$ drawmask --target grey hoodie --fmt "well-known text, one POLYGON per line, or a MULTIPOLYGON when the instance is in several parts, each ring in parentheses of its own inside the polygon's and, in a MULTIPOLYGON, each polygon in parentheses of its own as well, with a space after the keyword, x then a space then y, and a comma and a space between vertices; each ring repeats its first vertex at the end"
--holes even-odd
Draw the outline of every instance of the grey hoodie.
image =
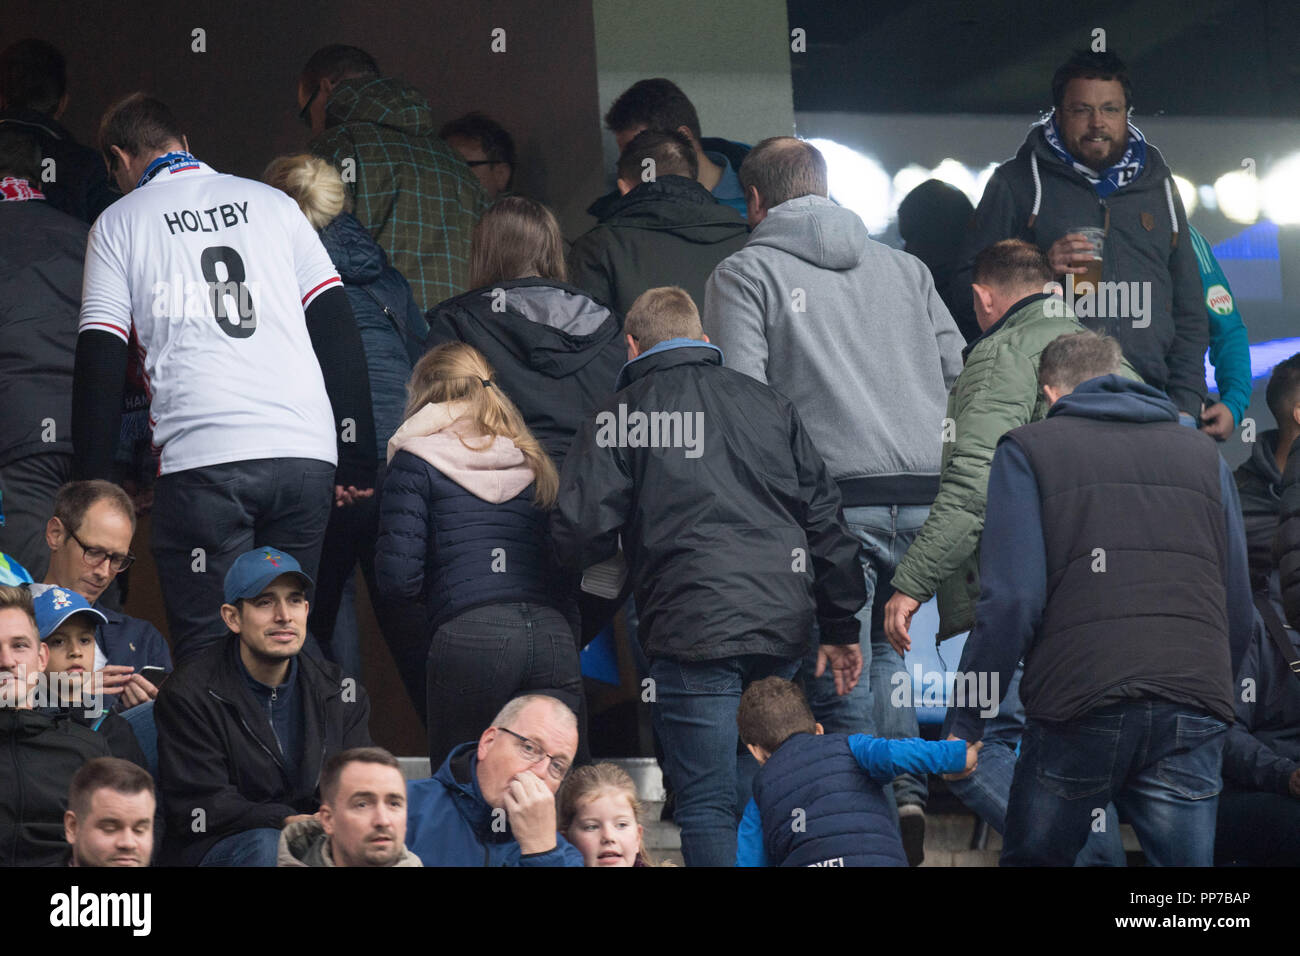
POLYGON ((871 240, 859 216, 825 198, 809 195, 774 206, 752 233, 745 247, 721 262, 708 281, 703 314, 704 331, 722 348, 726 365, 769 384, 792 400, 844 496, 844 505, 930 504, 938 488, 947 391, 961 371, 964 340, 937 292, 928 269, 919 259, 871 240))

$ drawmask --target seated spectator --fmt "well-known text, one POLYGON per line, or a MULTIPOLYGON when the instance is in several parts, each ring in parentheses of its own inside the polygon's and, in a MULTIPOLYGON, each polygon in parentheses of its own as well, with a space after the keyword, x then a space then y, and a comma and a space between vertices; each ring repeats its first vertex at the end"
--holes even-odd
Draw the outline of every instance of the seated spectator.
POLYGON ((108 710, 112 702, 94 668, 96 627, 105 621, 103 612, 94 608, 76 592, 53 586, 34 598, 34 608, 40 638, 48 649, 48 661, 45 671, 48 692, 45 707, 65 713, 75 721, 102 735, 108 742, 113 756, 127 760, 146 770, 150 767, 130 724, 121 716, 108 710))
POLYGON ((297 85, 300 115, 312 130, 311 151, 339 168, 346 161, 355 169, 355 179, 348 183, 354 214, 386 252, 389 262, 409 280, 416 301, 422 310, 465 290, 471 229, 485 208, 487 197, 475 176, 450 146, 435 135, 434 115, 423 93, 400 80, 382 75, 374 58, 356 46, 332 45, 316 50, 304 66, 297 85))
POLYGON ((745 809, 738 835, 736 866, 908 866, 898 824, 884 790, 899 773, 968 773, 974 769, 980 744, 969 745, 959 740, 885 739, 862 734, 824 734, 799 687, 791 681, 771 676, 750 685, 741 696, 737 718, 740 737, 761 767, 753 782, 753 797, 745 809))
POLYGON ((289 824, 280 832, 278 867, 419 867, 424 864, 405 845, 407 802, 405 781, 396 757, 383 748, 365 747, 346 750, 329 757, 324 766, 320 779, 321 807, 315 817, 289 824))
POLYGON ((63 824, 71 778, 89 759, 112 756, 107 740, 64 715, 33 710, 33 698, 40 686, 50 650, 40 641, 31 595, 22 587, 0 586, 0 752, 7 754, 7 768, 0 776, 0 866, 59 866, 65 861, 67 850, 63 824))
POLYGON ((156 808, 155 785, 151 776, 132 762, 110 757, 92 759, 82 766, 72 778, 63 822, 65 839, 71 847, 69 866, 86 867, 146 867, 150 865, 154 844, 154 821, 156 808))
POLYGON ((640 635, 657 693, 653 713, 675 799, 686 865, 730 866, 735 862, 737 803, 747 769, 738 765, 735 714, 742 687, 765 676, 793 677, 805 653, 813 650, 817 674, 833 672, 834 692, 850 694, 863 667, 856 614, 867 598, 857 542, 845 526, 838 491, 792 403, 773 389, 722 365, 721 352, 704 337, 695 303, 680 288, 659 288, 640 295, 627 316, 628 363, 618 378, 620 390, 582 429, 566 462, 551 529, 561 561, 574 568, 586 568, 615 555, 620 536, 641 617, 640 635), (821 627, 821 645, 815 651, 811 638, 814 619, 821 627))
MULTIPOLYGON (((349 210, 351 204, 338 170, 322 159, 302 154, 275 159, 265 170, 264 180, 292 196, 317 232, 344 285, 364 348, 376 434, 375 458, 378 463, 376 487, 381 487, 387 441, 401 424, 406 384, 413 366, 423 352, 428 327, 403 276, 389 264, 383 250, 349 210)), ((374 493, 362 493, 345 506, 332 509, 324 539, 309 627, 329 658, 349 676, 361 676, 359 637, 355 620, 335 626, 344 589, 359 564, 384 635, 404 676, 410 653, 402 639, 423 621, 419 612, 394 618, 399 609, 380 601, 375 581, 374 550, 378 529, 378 507, 374 493)), ((416 707, 423 714, 422 694, 416 707)), ((422 668, 422 659, 409 662, 422 668)))
POLYGON ((1283 478, 1293 446, 1300 435, 1300 353, 1296 353, 1274 367, 1266 389, 1266 402, 1277 424, 1276 428, 1259 432, 1251 446, 1251 456, 1237 468, 1234 474, 1242 506, 1252 586, 1255 593, 1266 592, 1281 610, 1281 595, 1273 552, 1273 542, 1280 516, 1283 478))
POLYGON ((40 152, 33 137, 21 127, 0 122, 0 406, 6 410, 0 421, 0 549, 15 556, 38 577, 44 576, 48 559, 42 535, 58 488, 72 478, 71 391, 87 226, 45 202, 40 173, 40 152))
POLYGON ((516 154, 513 139, 502 126, 481 112, 472 112, 444 124, 438 135, 459 154, 480 181, 490 202, 511 194, 516 163, 516 154))
POLYGON ((53 175, 49 182, 42 182, 41 187, 52 207, 89 225, 121 195, 109 183, 104 163, 94 149, 78 143, 59 122, 68 104, 66 60, 60 51, 47 42, 33 37, 13 43, 0 53, 0 129, 13 128, 27 131, 37 139, 43 162, 52 161, 53 175))
POLYGON ((318 782, 325 759, 338 751, 369 744, 369 698, 354 678, 343 679, 337 666, 302 653, 309 607, 306 595, 313 583, 292 556, 265 546, 238 556, 225 577, 221 618, 230 633, 225 640, 194 655, 164 685, 157 700, 160 783, 169 826, 169 853, 179 865, 228 866, 275 866, 280 833, 285 826, 312 817, 319 808, 318 782))
POLYGON ((408 783, 407 845, 427 867, 474 866, 582 867, 583 855, 557 832, 555 796, 574 758, 578 739, 577 718, 568 706, 551 696, 531 694, 509 701, 479 738, 456 747, 431 778, 408 783))
POLYGON ((645 129, 628 142, 619 159, 617 186, 622 198, 603 207, 599 224, 573 242, 569 255, 572 282, 624 315, 638 296, 649 288, 671 285, 682 287, 697 301, 703 301, 706 283, 717 264, 744 246, 750 233, 741 213, 719 202, 696 180, 697 158, 690 139, 681 132, 645 129))
POLYGON ((635 783, 625 770, 613 763, 599 763, 573 768, 557 796, 560 832, 581 852, 586 867, 628 867, 653 865, 645 849, 643 815, 635 783))
POLYGON ((166 640, 153 624, 104 607, 98 600, 116 577, 136 560, 130 549, 137 517, 130 498, 121 488, 103 480, 70 482, 59 489, 54 502, 54 514, 46 523, 45 538, 51 557, 43 584, 32 586, 34 595, 54 586, 77 592, 104 616, 97 635, 97 654, 94 670, 101 672, 107 692, 120 694, 119 708, 133 708, 157 697, 158 688, 139 672, 149 666, 171 671, 172 661, 166 640))
POLYGON ((428 352, 413 372, 406 420, 389 443, 389 468, 383 491, 377 559, 378 581, 386 601, 422 598, 428 615, 427 720, 431 766, 440 766, 455 746, 474 735, 512 696, 546 689, 579 713, 583 694, 576 636, 564 613, 568 600, 565 580, 556 572, 547 533, 547 513, 554 504, 558 479, 553 464, 496 381, 481 353, 464 343, 448 343, 428 352))
MULTIPOLYGON (((688 137, 696 154, 698 170, 696 178, 718 201, 732 207, 742 216, 747 215, 744 192, 737 173, 749 149, 748 145, 716 137, 702 138, 697 112, 692 103, 677 85, 662 77, 639 81, 619 95, 605 115, 606 128, 613 133, 620 153, 642 130, 677 131, 688 137)), ((615 191, 591 204, 588 214, 604 219, 606 205, 619 199, 615 191)))

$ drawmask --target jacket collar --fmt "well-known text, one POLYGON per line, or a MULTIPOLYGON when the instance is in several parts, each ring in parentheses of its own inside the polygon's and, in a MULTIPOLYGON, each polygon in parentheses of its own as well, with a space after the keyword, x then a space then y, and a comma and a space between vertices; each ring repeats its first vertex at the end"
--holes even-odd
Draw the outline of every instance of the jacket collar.
POLYGON ((723 354, 720 348, 713 344, 690 338, 674 338, 660 343, 638 355, 636 359, 626 363, 620 371, 615 384, 615 392, 620 390, 656 370, 686 364, 723 365, 723 354))
POLYGON ((1001 318, 967 345, 963 352, 963 359, 969 356, 970 352, 980 343, 1008 326, 1016 324, 1018 319, 1018 314, 1021 310, 1038 301, 1053 297, 1051 293, 1043 293, 1039 292, 1025 297, 1018 301, 1008 308, 1001 318))
POLYGON ((477 740, 458 745, 449 755, 434 777, 448 790, 459 813, 479 838, 484 841, 497 842, 490 826, 492 811, 482 794, 477 781, 477 740))
POLYGON ((666 175, 649 182, 642 182, 627 193, 602 208, 602 222, 619 215, 631 207, 648 202, 663 202, 686 203, 707 206, 718 204, 714 196, 697 181, 676 175, 666 175))
POLYGON ((1120 375, 1110 374, 1087 380, 1056 402, 1047 413, 1048 417, 1063 416, 1141 423, 1178 422, 1178 409, 1163 392, 1147 384, 1129 379, 1120 375))

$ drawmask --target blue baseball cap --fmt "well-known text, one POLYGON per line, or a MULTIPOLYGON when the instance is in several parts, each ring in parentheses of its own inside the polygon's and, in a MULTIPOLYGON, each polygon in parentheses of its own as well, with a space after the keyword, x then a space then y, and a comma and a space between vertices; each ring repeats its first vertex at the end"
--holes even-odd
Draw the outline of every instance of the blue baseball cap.
POLYGON ((93 615, 100 622, 107 622, 106 615, 93 607, 77 592, 55 586, 47 589, 33 599, 38 630, 41 641, 45 640, 59 628, 71 616, 81 613, 93 615))
POLYGON ((284 574, 294 574, 303 580, 305 589, 315 586, 313 580, 304 573, 298 561, 290 555, 271 547, 260 547, 239 556, 228 571, 224 581, 224 594, 226 603, 233 604, 236 600, 253 598, 262 593, 272 581, 284 574))

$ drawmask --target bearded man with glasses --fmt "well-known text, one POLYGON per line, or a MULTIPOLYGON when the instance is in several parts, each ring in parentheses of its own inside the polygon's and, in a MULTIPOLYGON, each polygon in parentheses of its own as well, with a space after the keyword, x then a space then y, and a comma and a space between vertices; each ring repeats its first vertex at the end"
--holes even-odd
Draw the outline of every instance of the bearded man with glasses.
POLYGON ((94 670, 101 673, 105 693, 119 695, 119 709, 133 708, 157 697, 158 687, 140 673, 145 666, 171 671, 173 662, 165 639, 153 624, 111 609, 99 601, 116 577, 136 559, 130 550, 137 518, 129 495, 117 485, 101 480, 68 482, 58 490, 54 503, 54 513, 46 525, 45 540, 50 552, 49 568, 42 583, 30 586, 34 596, 56 586, 78 593, 106 618, 97 629, 94 670))
POLYGON ((526 866, 530 867, 583 866, 583 855, 557 832, 555 795, 572 764, 577 747, 577 719, 571 709, 555 697, 531 693, 508 702, 478 739, 457 746, 433 777, 408 783, 407 847, 427 866, 526 866))

